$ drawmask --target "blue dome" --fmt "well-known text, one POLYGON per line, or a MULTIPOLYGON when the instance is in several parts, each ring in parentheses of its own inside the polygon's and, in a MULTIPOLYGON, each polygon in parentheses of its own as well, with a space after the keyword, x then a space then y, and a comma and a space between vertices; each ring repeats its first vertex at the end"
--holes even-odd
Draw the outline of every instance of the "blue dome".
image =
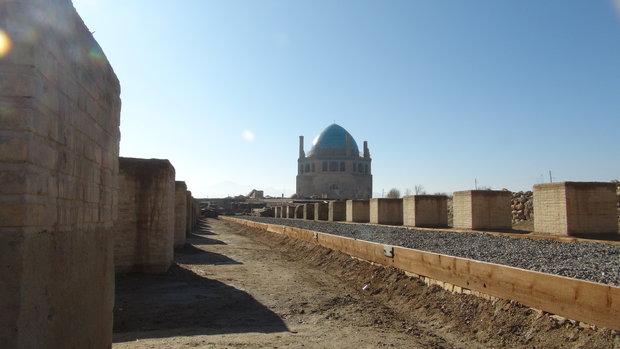
POLYGON ((350 151, 350 156, 359 156, 359 150, 356 142, 349 132, 342 127, 334 123, 328 127, 319 134, 313 143, 313 146, 307 156, 319 155, 320 156, 346 156, 349 149, 350 151), (347 149, 347 135, 349 140, 347 149))

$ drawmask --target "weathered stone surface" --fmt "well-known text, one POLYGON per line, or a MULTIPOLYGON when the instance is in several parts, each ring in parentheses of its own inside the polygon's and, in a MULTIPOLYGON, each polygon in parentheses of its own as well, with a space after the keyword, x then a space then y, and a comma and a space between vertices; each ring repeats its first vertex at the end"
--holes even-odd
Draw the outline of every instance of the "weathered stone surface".
POLYGON ((314 220, 314 208, 315 204, 309 203, 311 204, 304 204, 303 207, 303 219, 308 220, 314 220))
POLYGON ((403 200, 396 198, 374 198, 370 199, 369 208, 369 222, 376 224, 403 225, 403 200))
POLYGON ((448 199, 446 195, 415 195, 411 196, 405 196, 403 199, 403 225, 422 227, 446 227, 448 223, 447 203, 448 199))
POLYGON ((12 43, 11 49, 0 60, 0 348, 102 348, 111 346, 114 279, 113 264, 112 227, 116 214, 120 108, 120 86, 113 71, 101 49, 74 9, 70 1, 0 1, 0 26, 8 35, 12 43))
POLYGON ((322 203, 315 203, 314 206, 314 219, 317 220, 328 220, 329 208, 329 207, 328 203, 322 203))
POLYGON ((349 222, 365 223, 369 222, 370 216, 370 207, 369 200, 346 200, 346 221, 349 222))
POLYGON ((303 213, 304 209, 303 205, 297 205, 295 208, 295 217, 293 218, 299 219, 303 219, 303 213))
POLYGON ((168 160, 123 158, 119 159, 119 187, 120 191, 119 204, 119 218, 115 226, 115 233, 114 258, 116 271, 120 273, 134 271, 153 273, 162 273, 168 270, 173 258, 173 251, 175 224, 174 214, 175 208, 175 170, 168 160))
POLYGON ((539 184, 534 186, 534 208, 536 215, 534 222, 534 231, 560 235, 588 234, 599 233, 618 233, 616 185, 612 183, 592 182, 560 182, 556 183, 539 184))
POLYGON ((175 181, 175 225, 174 244, 174 248, 181 248, 185 245, 186 237, 187 211, 187 186, 185 182, 181 181, 175 181))
POLYGON ((186 193, 186 236, 187 236, 192 232, 193 224, 194 219, 193 218, 194 212, 192 207, 193 199, 191 191, 188 190, 186 193))
POLYGON ((346 201, 331 201, 329 202, 328 213, 328 221, 345 221, 346 219, 346 201))
POLYGON ((286 206, 286 218, 295 218, 295 206, 291 206, 290 205, 286 206))
POLYGON ((472 229, 511 229, 512 225, 510 202, 512 196, 511 192, 507 191, 479 190, 472 190, 468 191, 460 191, 454 192, 453 201, 453 224, 455 228, 472 229))

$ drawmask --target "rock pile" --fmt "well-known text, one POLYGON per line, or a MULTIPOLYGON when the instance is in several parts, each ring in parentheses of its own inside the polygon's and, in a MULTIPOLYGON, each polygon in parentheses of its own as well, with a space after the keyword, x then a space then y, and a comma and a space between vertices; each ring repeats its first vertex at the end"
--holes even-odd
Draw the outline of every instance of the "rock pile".
POLYGON ((512 195, 511 205, 512 215, 512 223, 518 223, 524 221, 529 221, 533 220, 534 216, 533 207, 533 191, 520 191, 518 192, 513 192, 512 195))

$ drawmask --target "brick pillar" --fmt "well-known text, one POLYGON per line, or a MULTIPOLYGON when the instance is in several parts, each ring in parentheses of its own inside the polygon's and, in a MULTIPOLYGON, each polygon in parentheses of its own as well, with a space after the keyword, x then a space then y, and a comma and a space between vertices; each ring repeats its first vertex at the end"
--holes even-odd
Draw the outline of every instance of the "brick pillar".
POLYGON ((101 49, 68 0, 46 1, 23 0, 19 1, 0 1, 0 27, 13 45, 0 56, 0 348, 105 348, 111 346, 114 289, 113 252, 113 222, 116 216, 120 109, 120 88, 118 80, 101 49))
POLYGON ((185 244, 186 238, 187 210, 187 186, 185 182, 181 181, 175 181, 175 223, 174 244, 174 248, 183 248, 185 244))
POLYGON ((115 227, 115 248, 114 252, 115 268, 117 272, 137 271, 151 273, 162 273, 167 271, 173 260, 173 251, 175 224, 174 214, 175 210, 175 172, 169 160, 124 158, 120 158, 119 165, 120 174, 119 179, 120 194, 119 201, 119 218, 115 227))

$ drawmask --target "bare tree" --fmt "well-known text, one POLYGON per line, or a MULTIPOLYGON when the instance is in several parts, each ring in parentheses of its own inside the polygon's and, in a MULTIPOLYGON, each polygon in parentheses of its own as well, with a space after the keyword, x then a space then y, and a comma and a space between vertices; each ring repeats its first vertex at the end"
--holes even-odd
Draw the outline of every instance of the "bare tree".
POLYGON ((423 195, 427 193, 424 190, 424 189, 423 185, 419 184, 414 187, 415 195, 423 195))
POLYGON ((412 194, 412 192, 410 188, 407 188, 404 193, 404 196, 408 196, 412 194))
POLYGON ((395 188, 392 188, 387 194, 386 198, 400 198, 401 195, 399 190, 395 188))

